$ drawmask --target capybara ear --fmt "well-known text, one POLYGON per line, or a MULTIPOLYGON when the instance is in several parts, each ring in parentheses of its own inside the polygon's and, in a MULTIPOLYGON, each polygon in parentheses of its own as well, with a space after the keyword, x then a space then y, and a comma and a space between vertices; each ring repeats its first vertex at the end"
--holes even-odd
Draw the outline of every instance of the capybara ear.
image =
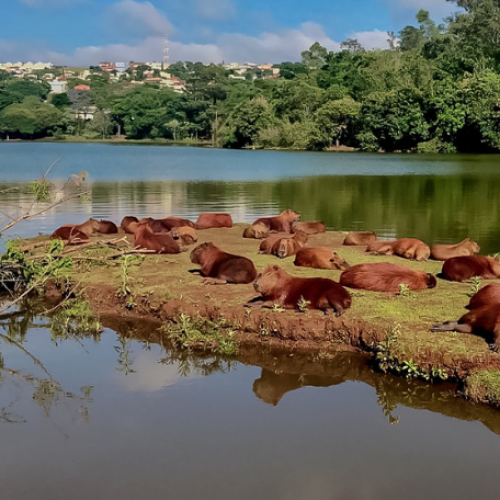
POLYGON ((278 271, 280 269, 278 265, 274 264, 272 267, 272 268, 274 271, 278 271))

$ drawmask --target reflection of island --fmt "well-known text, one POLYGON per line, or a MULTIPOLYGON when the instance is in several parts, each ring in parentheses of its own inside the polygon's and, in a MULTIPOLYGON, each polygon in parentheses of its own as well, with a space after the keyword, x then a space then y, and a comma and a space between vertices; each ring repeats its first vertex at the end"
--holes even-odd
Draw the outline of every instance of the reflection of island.
POLYGON ((424 381, 410 380, 392 375, 386 375, 372 371, 365 355, 349 353, 338 353, 329 361, 320 360, 317 355, 296 355, 292 358, 285 354, 275 352, 263 354, 256 349, 238 357, 244 364, 262 366, 261 376, 254 381, 253 388, 255 395, 267 404, 277 405, 286 393, 306 386, 315 387, 330 387, 349 381, 362 382, 375 388, 379 403, 391 423, 398 421, 392 414, 398 405, 416 409, 423 409, 467 421, 480 421, 493 432, 500 435, 500 411, 492 407, 469 402, 457 395, 457 388, 455 384, 447 383, 432 384, 424 381))

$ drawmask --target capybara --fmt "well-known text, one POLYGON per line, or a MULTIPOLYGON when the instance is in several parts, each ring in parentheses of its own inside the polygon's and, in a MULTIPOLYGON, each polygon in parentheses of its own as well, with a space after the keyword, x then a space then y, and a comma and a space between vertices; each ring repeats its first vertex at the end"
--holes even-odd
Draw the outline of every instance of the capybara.
POLYGON ((245 238, 262 239, 268 237, 269 229, 264 224, 258 223, 260 224, 255 224, 250 226, 245 229, 242 236, 245 238))
POLYGON ((489 343, 494 351, 500 352, 500 307, 496 304, 489 306, 485 306, 473 309, 465 314, 457 321, 448 321, 442 324, 433 326, 431 331, 456 331, 462 333, 472 333, 482 337, 489 343))
POLYGON ((494 279, 500 277, 500 260, 480 255, 474 256, 461 256, 452 258, 445 261, 443 265, 442 272, 443 277, 451 281, 458 281, 460 282, 471 278, 477 276, 487 279, 494 279))
POLYGON ((137 247, 155 251, 156 253, 169 254, 176 254, 181 252, 179 244, 174 240, 170 234, 163 232, 159 233, 155 233, 147 223, 139 223, 135 233, 135 247, 137 247))
POLYGON ((273 234, 265 239, 260 245, 259 249, 259 253, 266 254, 271 254, 278 255, 278 249, 280 240, 285 239, 293 239, 297 243, 299 248, 304 246, 308 240, 308 234, 302 231, 298 231, 292 235, 285 233, 281 233, 273 234))
POLYGON ((291 231, 292 224, 300 218, 300 214, 298 214, 291 209, 287 209, 282 212, 277 216, 260 218, 253 222, 253 225, 261 223, 265 225, 269 230, 281 232, 285 232, 290 233, 291 231))
POLYGON ((439 244, 435 244, 430 247, 431 251, 431 259, 437 260, 444 261, 451 258, 461 256, 470 256, 478 254, 480 250, 478 244, 469 238, 465 238, 462 242, 453 245, 439 244))
POLYGON ((233 222, 230 214, 224 213, 201 213, 195 225, 196 229, 200 229, 200 230, 212 228, 229 228, 233 227, 233 222))
POLYGON ((495 305, 500 306, 500 283, 490 283, 482 288, 470 299, 469 303, 465 308, 471 310, 487 306, 491 306, 495 305))
POLYGON ((122 220, 120 226, 125 232, 126 233, 130 234, 134 234, 139 220, 137 217, 133 216, 125 216, 122 220))
POLYGON ((302 246, 296 239, 292 238, 281 238, 275 242, 271 250, 271 254, 276 256, 280 258, 284 258, 288 256, 295 255, 302 246))
POLYGON ((190 255, 191 262, 202 266, 200 272, 205 278, 204 282, 207 284, 223 284, 227 283, 242 284, 251 283, 255 278, 257 274, 255 267, 252 261, 245 257, 227 253, 216 246, 211 242, 205 242, 194 248, 190 255))
POLYGON ((433 275, 420 271, 413 270, 404 266, 383 262, 378 263, 368 263, 355 265, 341 274, 339 282, 344 286, 360 289, 383 292, 396 292, 400 291, 400 285, 404 284, 408 286, 410 290, 421 290, 429 288, 434 288, 436 285, 436 279, 433 275))
POLYGON ((398 255, 407 259, 420 261, 429 259, 430 253, 430 247, 420 240, 413 238, 404 238, 392 241, 372 241, 367 247, 366 252, 370 252, 387 255, 398 255))
POLYGON ((88 240, 90 239, 88 235, 80 230, 75 226, 66 225, 59 228, 50 236, 50 239, 58 239, 67 240, 69 244, 80 242, 83 240, 88 240))
POLYGON ((166 233, 170 232, 171 228, 167 227, 163 222, 161 219, 155 219, 151 217, 140 219, 139 224, 144 224, 144 223, 148 225, 154 233, 166 233))
POLYGON ((93 218, 89 218, 88 220, 81 224, 77 225, 68 224, 61 227, 74 227, 88 236, 92 236, 98 230, 99 226, 99 222, 93 218))
POLYGON ((196 230, 194 228, 186 226, 176 227, 172 228, 171 235, 175 241, 176 240, 180 239, 185 245, 189 245, 197 242, 196 230))
POLYGON ((95 230, 95 232, 102 234, 113 234, 118 233, 118 229, 115 223, 111 221, 105 220, 102 220, 98 221, 98 226, 95 230))
POLYGON ((290 275, 277 265, 269 265, 258 275, 254 283, 254 289, 262 296, 250 300, 247 305, 251 305, 261 301, 265 307, 275 304, 285 308, 298 309, 309 308, 322 310, 326 314, 333 310, 338 317, 343 311, 351 306, 352 301, 350 293, 341 285, 329 279, 323 278, 298 278, 290 275))
POLYGON ((304 221, 302 222, 295 222, 292 226, 291 231, 295 232, 299 230, 303 231, 309 235, 317 234, 326 232, 326 227, 324 222, 320 221, 304 221))
POLYGON ((297 251, 294 264, 297 266, 321 269, 342 270, 346 270, 350 268, 350 266, 340 255, 328 248, 322 247, 318 247, 316 248, 302 248, 297 251))
POLYGON ((361 231, 350 231, 341 244, 346 245, 368 245, 373 242, 377 240, 377 236, 375 232, 361 231))
POLYGON ((170 216, 165 218, 159 219, 164 226, 169 230, 175 227, 190 227, 195 228, 195 224, 191 221, 187 219, 182 218, 178 217, 170 216))

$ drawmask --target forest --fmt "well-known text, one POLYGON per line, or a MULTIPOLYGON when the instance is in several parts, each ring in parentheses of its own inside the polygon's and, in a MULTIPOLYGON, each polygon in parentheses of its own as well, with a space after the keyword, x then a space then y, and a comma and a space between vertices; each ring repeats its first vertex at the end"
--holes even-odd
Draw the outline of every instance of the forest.
POLYGON ((329 51, 318 43, 301 53, 301 62, 284 62, 274 65, 280 68, 280 78, 269 78, 249 72, 244 79, 237 79, 221 65, 184 62, 172 63, 167 70, 187 83, 185 93, 177 93, 168 88, 160 89, 157 84, 132 85, 132 81, 141 81, 144 68, 125 73, 118 81, 111 81, 108 73, 96 70, 84 81, 70 78, 68 93, 52 94, 47 82, 12 78, 7 72, 0 72, 0 139, 72 138, 105 139, 118 135, 130 140, 149 140, 195 143, 199 142, 225 148, 274 148, 308 150, 322 150, 334 147, 349 147, 364 151, 459 152, 497 152, 500 148, 500 0, 449 0, 457 5, 456 13, 438 25, 425 10, 418 11, 415 24, 406 26, 398 33, 388 33, 388 49, 366 51, 356 39, 345 40, 338 51, 329 51), (82 83, 89 85, 91 90, 75 90, 75 86, 82 83), (93 119, 86 118, 85 112, 91 105, 94 110, 93 119))

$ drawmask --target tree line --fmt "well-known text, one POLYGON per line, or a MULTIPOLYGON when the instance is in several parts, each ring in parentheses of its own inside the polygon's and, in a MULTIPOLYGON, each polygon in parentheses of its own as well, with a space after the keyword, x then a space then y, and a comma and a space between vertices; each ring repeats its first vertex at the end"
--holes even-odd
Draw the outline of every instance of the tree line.
MULTIPOLYGON (((0 74, 0 136, 5 137, 36 138, 50 136, 84 135, 89 138, 105 138, 121 133, 130 139, 167 139, 177 141, 208 141, 219 147, 236 148, 253 147, 321 150, 334 146, 346 146, 368 151, 473 152, 494 152, 500 149, 500 0, 447 0, 455 2, 460 10, 438 25, 424 9, 418 12, 415 25, 407 25, 398 34, 388 33, 388 49, 365 51, 356 39, 345 40, 338 51, 329 51, 317 42, 301 54, 301 62, 284 62, 280 64, 280 78, 268 78, 248 71, 242 80, 221 65, 181 62, 170 65, 168 72, 186 81, 186 91, 182 94, 150 84, 131 86, 130 79, 141 79, 143 74, 128 74, 118 81, 112 83, 105 72, 92 74, 87 81, 90 91, 72 89, 63 94, 50 94, 48 83, 12 79, 6 74, 0 74), (96 108, 90 121, 85 113, 91 105, 96 108)), ((82 81, 69 81, 70 87, 82 81)))

